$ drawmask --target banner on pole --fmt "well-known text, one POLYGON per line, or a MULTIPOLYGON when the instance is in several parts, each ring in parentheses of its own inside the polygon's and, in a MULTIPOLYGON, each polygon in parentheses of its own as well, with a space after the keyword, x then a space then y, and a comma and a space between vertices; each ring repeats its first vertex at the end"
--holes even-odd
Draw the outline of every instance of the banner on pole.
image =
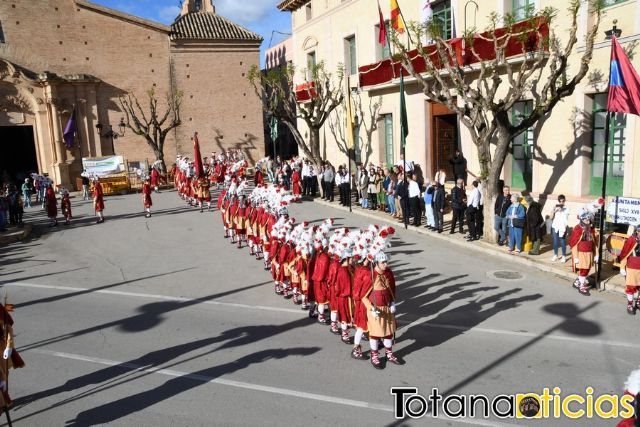
POLYGON ((123 156, 111 156, 109 157, 105 157, 83 158, 82 160, 83 168, 89 176, 96 176, 101 177, 125 172, 124 160, 123 156))

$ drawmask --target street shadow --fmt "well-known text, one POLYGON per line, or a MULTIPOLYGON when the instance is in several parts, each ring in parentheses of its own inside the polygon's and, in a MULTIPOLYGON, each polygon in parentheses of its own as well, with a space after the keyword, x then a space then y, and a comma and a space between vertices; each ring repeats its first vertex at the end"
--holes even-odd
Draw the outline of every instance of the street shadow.
POLYGON ((240 358, 235 361, 205 369, 171 379, 156 387, 137 394, 125 397, 120 399, 79 413, 74 420, 67 421, 66 426, 85 426, 100 425, 115 421, 137 412, 143 411, 151 406, 208 383, 213 382, 219 377, 243 370, 251 365, 264 363, 270 360, 276 360, 296 356, 310 356, 321 349, 317 347, 299 347, 295 348, 263 350, 240 358))
POLYGON ((33 305, 58 301, 61 300, 94 293, 98 291, 112 288, 145 280, 166 276, 191 270, 195 269, 195 267, 183 269, 170 272, 147 276, 135 279, 118 282, 111 284, 89 289, 48 297, 16 304, 14 306, 17 308, 22 308, 33 305))
POLYGON ((543 311, 558 316, 562 319, 556 324, 518 347, 491 362, 466 377, 443 392, 441 396, 446 396, 457 391, 502 365, 502 364, 520 354, 556 331, 563 331, 567 333, 583 337, 600 335, 602 331, 599 325, 596 323, 580 317, 601 303, 596 301, 581 309, 572 303, 562 303, 550 304, 543 307, 543 311))
POLYGON ((88 334, 108 328, 114 327, 126 332, 139 332, 151 329, 164 321, 166 315, 173 311, 182 309, 237 293, 269 284, 272 281, 268 281, 214 294, 206 297, 183 301, 164 301, 142 305, 138 310, 139 314, 134 315, 130 317, 79 330, 55 337, 49 338, 21 346, 21 351, 25 351, 36 348, 64 341, 76 337, 88 334))

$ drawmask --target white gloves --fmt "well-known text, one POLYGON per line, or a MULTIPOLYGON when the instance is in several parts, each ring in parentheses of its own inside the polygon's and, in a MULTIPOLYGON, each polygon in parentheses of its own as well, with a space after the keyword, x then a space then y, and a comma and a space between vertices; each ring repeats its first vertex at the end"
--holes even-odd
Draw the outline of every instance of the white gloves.
POLYGON ((574 264, 578 265, 579 264, 579 260, 578 258, 574 258, 574 264))
POLYGON ((626 270, 624 269, 620 269, 620 275, 625 276, 626 276, 626 270))
POLYGON ((10 347, 6 347, 3 354, 3 358, 6 360, 10 358, 12 353, 12 349, 10 347))
POLYGON ((378 318, 380 314, 380 312, 375 308, 377 307, 372 307, 371 311, 374 318, 378 318))
POLYGON ((596 255, 594 257, 594 263, 598 263, 599 259, 599 257, 600 256, 596 255))
POLYGON ((396 313, 396 309, 395 304, 394 302, 391 302, 390 307, 390 311, 393 315, 394 314, 396 313))

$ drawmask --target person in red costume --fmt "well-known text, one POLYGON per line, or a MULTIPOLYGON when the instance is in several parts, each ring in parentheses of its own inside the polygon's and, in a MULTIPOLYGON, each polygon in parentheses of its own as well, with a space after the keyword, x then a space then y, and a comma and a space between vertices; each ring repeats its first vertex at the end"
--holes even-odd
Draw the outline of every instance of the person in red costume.
POLYGON ((636 311, 640 308, 640 300, 635 296, 640 289, 640 222, 635 227, 634 233, 627 239, 623 247, 619 256, 620 264, 620 274, 626 276, 625 281, 626 288, 625 292, 627 297, 627 312, 631 315, 635 315, 636 311))
POLYGON ((159 193, 159 174, 158 170, 154 167, 152 167, 151 174, 150 178, 151 178, 150 184, 153 188, 156 193, 159 193))
POLYGON ((395 278, 393 273, 388 267, 389 258, 384 252, 379 251, 374 258, 376 264, 373 273, 372 286, 366 291, 362 301, 367 309, 367 315, 371 352, 371 362, 374 368, 380 369, 384 367, 379 357, 378 344, 379 339, 383 340, 387 362, 399 365, 404 363, 392 352, 393 337, 396 331, 396 322, 395 317, 396 309, 395 302, 397 297, 396 292, 395 278))
POLYGON ((149 178, 145 178, 142 188, 142 200, 146 218, 150 218, 151 216, 152 199, 151 196, 151 186, 149 178))
POLYGON ((591 269, 598 261, 597 246, 597 233, 593 225, 594 215, 590 212, 584 211, 579 215, 580 223, 574 228, 569 240, 569 244, 572 254, 574 272, 578 272, 578 278, 574 281, 574 285, 582 295, 589 296, 589 291, 590 285, 587 278, 591 269))
POLYGON ((69 194, 70 193, 66 190, 65 189, 61 200, 61 210, 63 215, 65 219, 65 225, 69 225, 72 218, 72 211, 70 198, 69 194))
POLYGON ((291 179, 292 191, 296 201, 299 202, 300 200, 301 195, 302 191, 301 184, 301 177, 298 168, 295 168, 292 173, 291 179))
POLYGON ((353 308, 352 299, 353 277, 353 270, 351 266, 352 250, 350 246, 351 244, 348 236, 344 237, 341 243, 343 247, 340 251, 340 264, 337 269, 334 283, 335 293, 335 300, 340 327, 341 341, 347 344, 351 344, 349 334, 349 328, 353 321, 352 316, 353 308))
POLYGON ((335 282, 338 270, 341 264, 339 256, 335 253, 336 247, 330 248, 328 253, 331 257, 331 260, 327 274, 327 285, 329 293, 329 304, 331 324, 330 325, 330 331, 335 334, 339 334, 340 332, 338 326, 338 304, 336 296, 335 282))
MULTIPOLYGON (((365 294, 372 287, 372 273, 369 259, 364 255, 356 255, 356 262, 358 263, 355 268, 354 275, 352 296, 354 303, 354 309, 353 322, 356 329, 351 357, 357 360, 366 360, 362 351, 361 342, 364 333, 368 333, 367 314, 367 309, 362 300, 365 294)), ((364 250, 367 248, 363 247, 360 249, 364 250)))
POLYGON ((324 313, 329 300, 328 301, 327 277, 330 261, 330 257, 326 250, 325 246, 321 240, 316 239, 314 243, 314 247, 316 254, 312 276, 313 290, 317 304, 318 316, 318 322, 325 325, 327 322, 326 317, 324 313))
POLYGON ((49 227, 54 227, 58 225, 57 218, 58 209, 57 205, 57 201, 54 189, 53 188, 53 184, 51 184, 46 187, 45 195, 47 215, 50 221, 49 227))
POLYGON ((104 200, 104 196, 102 187, 98 177, 94 177, 93 200, 93 204, 95 212, 98 216, 97 223, 104 223, 104 216, 103 212, 105 207, 104 200))
POLYGON ((632 397, 633 401, 634 414, 629 417, 622 420, 617 424, 617 427, 640 427, 640 415, 638 411, 640 408, 640 368, 631 372, 625 383, 625 390, 624 395, 626 399, 628 395, 632 397))
POLYGON ((242 244, 246 241, 247 225, 247 203, 246 196, 241 195, 238 200, 237 208, 235 211, 234 219, 236 234, 238 239, 237 244, 237 248, 240 249, 242 248, 242 244))
POLYGON ((256 169, 254 175, 254 182, 255 186, 264 185, 264 179, 262 170, 260 167, 256 167, 256 169))

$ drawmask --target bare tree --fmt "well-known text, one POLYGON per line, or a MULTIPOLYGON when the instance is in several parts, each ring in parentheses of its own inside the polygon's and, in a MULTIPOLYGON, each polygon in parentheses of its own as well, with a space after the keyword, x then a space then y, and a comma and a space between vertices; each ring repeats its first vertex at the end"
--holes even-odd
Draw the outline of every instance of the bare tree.
MULTIPOLYGON (((358 117, 360 126, 358 130, 360 131, 354 138, 355 150, 361 152, 362 164, 368 164, 370 157, 373 152, 373 134, 378 128, 379 112, 382 105, 382 97, 375 99, 368 96, 368 106, 365 111, 360 93, 354 93, 352 96, 354 108, 354 112, 358 117), (361 132, 364 131, 364 139, 361 132)), ((328 122, 329 129, 341 153, 348 155, 348 139, 346 133, 346 108, 343 103, 340 107, 335 109, 328 122)))
POLYGON ((165 139, 171 130, 181 125, 180 110, 183 97, 182 92, 177 91, 167 94, 164 107, 167 109, 163 112, 159 110, 159 100, 156 96, 155 90, 153 88, 147 91, 148 103, 148 110, 143 109, 137 97, 130 92, 123 95, 119 96, 119 102, 121 107, 125 114, 125 125, 137 135, 144 137, 147 143, 153 151, 162 168, 162 173, 166 173, 166 166, 164 158, 164 149, 165 139))
MULTIPOLYGON (((425 23, 410 23, 410 33, 418 52, 410 52, 395 33, 393 37, 402 65, 418 82, 427 97, 445 105, 457 115, 459 122, 464 125, 477 148, 484 194, 484 218, 491 218, 493 205, 499 190, 499 179, 512 139, 533 126, 552 111, 559 101, 573 93, 576 87, 587 74, 592 57, 594 41, 600 24, 604 0, 589 0, 583 3, 588 9, 591 23, 586 32, 585 44, 575 70, 569 68, 570 57, 577 54, 575 49, 578 42, 578 16, 583 0, 569 0, 568 12, 570 24, 563 39, 557 35, 555 21, 558 11, 552 8, 546 8, 538 12, 530 11, 526 20, 518 21, 510 14, 503 16, 493 13, 489 16, 489 25, 482 34, 475 28, 463 35, 466 56, 460 61, 459 48, 442 37, 442 22, 435 19, 425 23), (510 120, 512 109, 517 101, 529 100, 533 103, 531 113, 514 123, 510 120), (416 71, 416 58, 425 63, 424 72, 416 71), (434 45, 426 46, 420 42, 426 34, 434 45)), ((485 221, 485 236, 493 236, 492 221, 485 221)))
POLYGON ((324 62, 320 62, 303 71, 304 83, 297 88, 294 83, 295 67, 290 65, 262 73, 256 65, 249 70, 248 78, 255 90, 257 96, 262 99, 264 111, 270 116, 274 117, 284 123, 291 132, 301 152, 319 168, 323 160, 320 149, 320 130, 333 110, 341 104, 343 99, 343 91, 342 87, 343 73, 341 66, 335 76, 325 70, 324 62), (306 125, 309 131, 308 142, 297 128, 298 119, 302 120, 306 125))

